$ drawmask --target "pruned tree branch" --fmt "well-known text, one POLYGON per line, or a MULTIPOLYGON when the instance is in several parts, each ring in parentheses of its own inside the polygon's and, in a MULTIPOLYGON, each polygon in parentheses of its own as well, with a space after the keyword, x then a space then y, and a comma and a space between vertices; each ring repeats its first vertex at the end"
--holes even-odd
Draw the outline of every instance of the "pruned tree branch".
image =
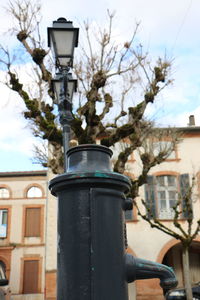
MULTIPOLYGON (((93 143, 100 139, 102 144, 110 147, 124 139, 129 139, 130 143, 129 147, 120 154, 115 166, 116 170, 124 172, 129 154, 142 144, 139 135, 148 127, 144 120, 144 115, 147 105, 153 102, 162 88, 169 84, 168 78, 170 67, 170 62, 159 60, 153 67, 147 60, 148 55, 137 50, 136 40, 139 24, 136 25, 129 42, 118 43, 113 35, 113 25, 114 13, 108 12, 108 25, 96 32, 88 21, 84 23, 85 40, 80 42, 81 55, 75 57, 74 71, 79 81, 79 98, 78 105, 74 104, 73 113, 74 119, 71 124, 73 134, 80 144, 93 143), (132 91, 139 87, 145 77, 149 79, 143 83, 146 87, 141 100, 132 99, 132 91), (137 105, 131 106, 134 101, 137 105), (116 110, 116 103, 119 109, 116 110)), ((7 84, 11 89, 19 94, 26 106, 24 117, 31 122, 34 135, 39 136, 50 144, 50 148, 55 150, 55 156, 59 157, 57 161, 53 161, 53 171, 62 169, 62 159, 62 136, 55 112, 51 87, 52 69, 48 61, 49 51, 43 45, 39 25, 41 21, 41 7, 39 3, 28 0, 16 0, 9 3, 8 11, 16 21, 16 25, 12 30, 18 41, 23 46, 24 52, 28 54, 35 66, 35 72, 37 80, 37 96, 33 96, 30 89, 26 89, 19 76, 14 68, 9 51, 3 51, 7 56, 7 61, 0 61, 5 64, 7 68, 8 80, 7 84), (46 88, 51 101, 46 102, 44 98, 46 88)), ((144 167, 144 175, 155 164, 161 161, 166 156, 162 155, 144 167)))

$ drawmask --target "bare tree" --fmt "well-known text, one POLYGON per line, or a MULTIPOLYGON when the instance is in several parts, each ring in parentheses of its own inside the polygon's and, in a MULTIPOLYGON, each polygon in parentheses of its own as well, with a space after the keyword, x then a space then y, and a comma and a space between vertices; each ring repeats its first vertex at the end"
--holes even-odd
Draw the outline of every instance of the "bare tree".
MULTIPOLYGON (((170 69, 170 62, 159 58, 154 66, 150 65, 148 54, 144 53, 141 45, 136 45, 135 39, 139 24, 137 24, 129 41, 121 42, 116 42, 113 32, 113 22, 114 14, 108 13, 108 26, 103 29, 94 29, 87 21, 83 25, 83 35, 85 39, 79 47, 79 52, 76 56, 74 70, 79 82, 78 96, 74 99, 73 110, 73 120, 71 124, 73 136, 77 139, 79 144, 88 143, 96 143, 97 139, 101 139, 101 144, 109 147, 127 137, 131 142, 129 147, 119 155, 118 160, 115 165, 115 171, 123 172, 128 153, 140 146, 142 142, 141 133, 149 129, 152 125, 143 118, 147 105, 152 104, 159 92, 171 82, 168 77, 170 69), (137 99, 133 99, 133 94, 137 88, 137 99)), ((45 49, 41 36, 39 26, 41 19, 41 5, 28 0, 17 0, 9 2, 8 11, 16 21, 15 27, 11 30, 23 47, 24 52, 31 57, 36 83, 34 87, 36 92, 34 96, 21 80, 20 75, 16 70, 9 50, 1 46, 2 57, 0 61, 7 69, 7 86, 20 95, 26 106, 24 117, 30 121, 34 135, 48 141, 53 156, 44 161, 45 155, 39 155, 39 160, 43 165, 51 168, 54 173, 60 173, 63 169, 62 134, 57 116, 54 112, 54 96, 51 89, 52 69, 51 59, 49 55, 49 49, 45 49)))

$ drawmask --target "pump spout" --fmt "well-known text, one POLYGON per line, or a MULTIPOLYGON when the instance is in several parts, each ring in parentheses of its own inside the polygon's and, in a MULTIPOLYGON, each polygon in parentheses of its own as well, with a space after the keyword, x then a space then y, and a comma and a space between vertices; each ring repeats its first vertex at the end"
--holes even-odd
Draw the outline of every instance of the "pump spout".
POLYGON ((126 254, 125 262, 126 266, 126 278, 128 283, 135 281, 135 280, 144 279, 159 278, 160 280, 160 286, 162 287, 164 294, 169 290, 176 287, 178 283, 174 272, 173 269, 165 265, 138 258, 135 257, 129 254, 126 254))

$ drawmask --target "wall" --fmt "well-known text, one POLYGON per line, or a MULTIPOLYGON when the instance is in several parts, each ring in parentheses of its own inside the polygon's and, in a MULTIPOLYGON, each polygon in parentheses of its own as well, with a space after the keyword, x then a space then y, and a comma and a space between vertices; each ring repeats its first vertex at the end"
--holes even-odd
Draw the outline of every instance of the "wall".
MULTIPOLYGON (((47 216, 46 237, 46 267, 45 265, 46 272, 45 276, 46 286, 46 299, 50 300, 55 299, 56 295, 56 280, 57 258, 57 198, 52 195, 51 194, 49 190, 47 192, 47 216)), ((56 176, 49 170, 48 173, 48 182, 56 176)))
MULTIPOLYGON (((155 261, 162 263, 161 256, 162 258, 169 248, 165 245, 170 245, 171 248, 177 241, 170 236, 154 228, 151 228, 150 225, 139 217, 137 217, 137 220, 128 222, 127 227, 128 241, 129 247, 133 250, 137 257, 143 258, 148 260, 155 261)), ((152 168, 149 173, 153 175, 173 172, 181 174, 185 173, 189 173, 191 181, 193 175, 196 175, 200 170, 200 156, 198 151, 200 143, 200 132, 193 134, 185 134, 184 138, 177 148, 177 159, 165 162, 152 168)), ((163 299, 162 291, 159 285, 159 280, 144 280, 136 282, 137 296, 139 300, 163 299)), ((200 202, 198 186, 198 181, 194 190, 193 200, 194 222, 193 230, 195 226, 195 221, 199 220, 200 202)), ((129 163, 129 170, 137 177, 140 172, 140 163, 134 161, 133 163, 129 163)), ((170 220, 163 221, 168 227, 174 229, 174 226, 170 220)), ((140 198, 138 196, 137 202, 143 213, 145 210, 141 204, 140 198)), ((143 187, 140 191, 140 197, 145 199, 143 187)), ((187 229, 187 223, 183 219, 182 223, 183 227, 187 229)), ((138 156, 135 153, 135 158, 138 156)), ((200 240, 198 235, 197 240, 200 240)))
POLYGON ((7 248, 7 261, 6 265, 10 282, 10 285, 13 296, 12 300, 19 299, 29 299, 40 300, 44 299, 45 275, 44 277, 45 255, 45 225, 46 213, 45 209, 46 203, 46 188, 47 190, 46 172, 42 172, 42 175, 35 172, 28 173, 28 172, 17 173, 0 173, 0 186, 7 187, 10 192, 10 197, 7 199, 0 199, 0 208, 7 207, 9 208, 8 219, 8 238, 4 239, 0 238, 0 260, 5 250, 5 245, 7 248), (22 295, 23 281, 23 263, 24 259, 35 259, 39 261, 39 287, 38 294, 30 295, 22 295), (25 207, 41 207, 41 224, 40 231, 41 229, 40 237, 36 237, 24 238, 25 220, 25 207), (27 190, 32 186, 38 186, 42 191, 42 196, 38 198, 27 198, 27 190))

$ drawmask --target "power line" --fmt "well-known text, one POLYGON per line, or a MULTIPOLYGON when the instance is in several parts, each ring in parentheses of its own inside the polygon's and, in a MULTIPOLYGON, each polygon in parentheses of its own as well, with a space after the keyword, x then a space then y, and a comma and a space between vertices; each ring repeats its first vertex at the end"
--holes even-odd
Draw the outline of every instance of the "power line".
POLYGON ((182 29, 186 20, 192 5, 193 0, 190 0, 189 4, 184 15, 181 23, 176 35, 174 43, 172 47, 171 51, 172 53, 177 43, 177 41, 181 32, 182 29))

